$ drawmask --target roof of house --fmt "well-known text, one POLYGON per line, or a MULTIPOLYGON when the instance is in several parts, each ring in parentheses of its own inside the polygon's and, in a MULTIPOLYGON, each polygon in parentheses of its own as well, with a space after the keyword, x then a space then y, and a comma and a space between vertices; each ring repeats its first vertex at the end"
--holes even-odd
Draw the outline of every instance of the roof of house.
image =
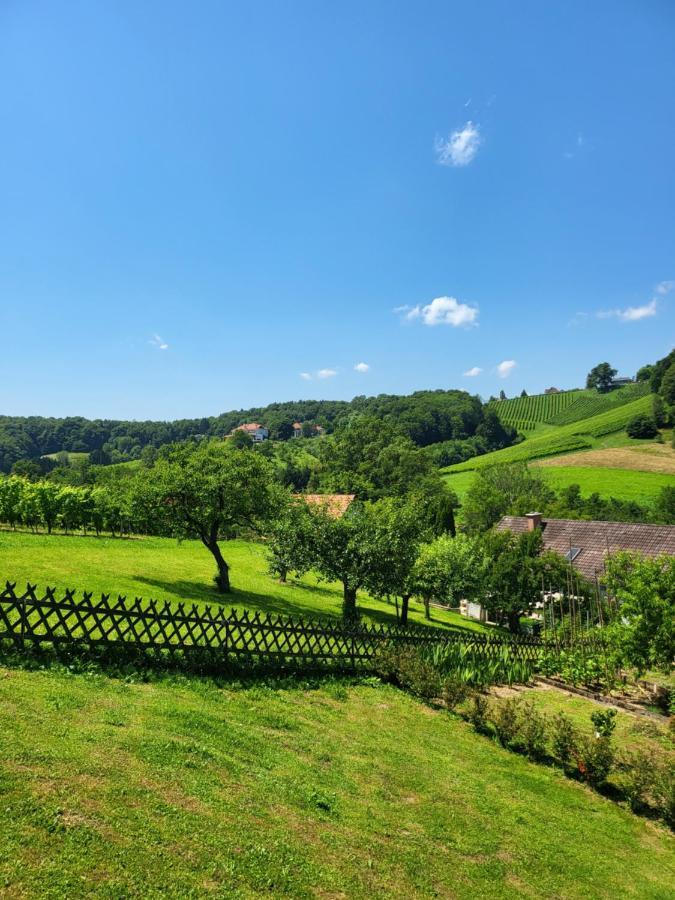
POLYGON ((265 427, 258 423, 246 423, 235 427, 233 431, 241 430, 247 432, 254 432, 265 427))
POLYGON ((335 518, 341 517, 347 510, 355 498, 355 494, 297 494, 293 496, 301 499, 311 506, 323 506, 329 515, 335 518))
MULTIPOLYGON (((584 576, 591 577, 604 571, 604 561, 607 556, 622 550, 639 552, 647 556, 668 555, 675 556, 675 526, 632 523, 541 518, 541 527, 544 549, 553 550, 563 555, 568 554, 572 548, 580 550, 573 560, 573 564, 584 576)), ((530 520, 527 516, 504 516, 496 526, 499 531, 509 530, 517 534, 530 530, 530 520)))

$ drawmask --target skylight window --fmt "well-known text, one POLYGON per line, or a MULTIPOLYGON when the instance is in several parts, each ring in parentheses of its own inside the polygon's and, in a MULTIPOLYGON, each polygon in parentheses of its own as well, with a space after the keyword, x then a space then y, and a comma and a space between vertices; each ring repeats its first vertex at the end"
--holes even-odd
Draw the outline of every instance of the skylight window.
POLYGON ((580 553, 582 548, 571 547, 569 551, 565 553, 564 558, 572 563, 580 553))

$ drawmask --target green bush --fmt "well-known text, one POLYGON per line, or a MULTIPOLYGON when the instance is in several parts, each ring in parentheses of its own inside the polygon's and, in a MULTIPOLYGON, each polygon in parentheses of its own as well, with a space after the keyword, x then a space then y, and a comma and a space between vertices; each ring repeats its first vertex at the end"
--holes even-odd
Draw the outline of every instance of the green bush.
POLYGON ((654 420, 651 416, 645 414, 641 414, 634 417, 627 423, 626 430, 627 435, 632 438, 654 438, 658 433, 658 429, 654 420))
POLYGON ((522 705, 520 712, 520 725, 518 733, 518 737, 527 756, 532 759, 542 759, 546 754, 548 730, 548 721, 546 716, 539 712, 531 701, 522 705))
POLYGON ((478 733, 489 733, 489 704, 487 698, 480 693, 476 693, 472 696, 468 714, 468 718, 478 733))
POLYGON ((589 737, 583 736, 577 747, 576 756, 577 771, 585 781, 597 788, 601 787, 605 784, 614 764, 614 751, 610 737, 589 737))
POLYGON ((617 711, 614 709, 608 709, 606 710, 596 710, 591 715, 591 720, 595 728, 596 734, 596 738, 610 738, 615 730, 616 724, 616 719, 617 711))
POLYGON ((509 698, 492 707, 489 714, 489 719, 493 726, 497 737, 502 746, 509 747, 513 744, 518 733, 520 724, 519 719, 519 702, 517 698, 509 698))
POLYGON ((376 662, 376 670, 382 678, 408 690, 412 693, 425 699, 431 699, 441 696, 443 681, 438 670, 425 656, 420 650, 414 647, 397 647, 391 646, 380 652, 376 662))
POLYGON ((559 711, 552 719, 551 726, 552 749, 555 758, 566 771, 575 767, 580 737, 577 729, 569 716, 559 711))
POLYGON ((450 677, 443 680, 441 692, 441 696, 446 706, 450 710, 455 709, 459 704, 465 700, 469 693, 469 689, 466 683, 455 677, 450 677))

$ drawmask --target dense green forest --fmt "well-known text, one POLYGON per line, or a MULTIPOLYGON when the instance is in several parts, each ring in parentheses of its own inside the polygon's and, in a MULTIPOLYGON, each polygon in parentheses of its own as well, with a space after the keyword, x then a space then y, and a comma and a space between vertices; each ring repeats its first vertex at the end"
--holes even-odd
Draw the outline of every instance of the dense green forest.
POLYGON ((450 441, 452 446, 446 449, 454 461, 509 445, 516 437, 515 430, 500 424, 493 414, 486 411, 479 397, 457 390, 419 391, 409 396, 381 395, 374 397, 357 396, 351 401, 297 401, 228 412, 217 416, 167 422, 141 421, 90 420, 80 417, 57 418, 0 416, 0 471, 9 472, 19 460, 35 460, 60 452, 93 454, 91 461, 100 464, 139 459, 145 447, 157 448, 169 443, 212 437, 222 438, 243 422, 257 421, 269 428, 271 439, 284 441, 292 436, 294 421, 321 425, 329 433, 355 416, 367 415, 392 425, 398 434, 409 438, 419 447, 450 441), (471 442, 465 447, 460 446, 465 440, 471 442))

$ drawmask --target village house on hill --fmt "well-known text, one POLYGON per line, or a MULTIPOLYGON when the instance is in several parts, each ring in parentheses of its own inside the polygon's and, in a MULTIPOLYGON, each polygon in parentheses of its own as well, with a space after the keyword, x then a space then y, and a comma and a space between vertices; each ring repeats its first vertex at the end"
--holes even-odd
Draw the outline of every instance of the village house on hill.
POLYGON ((269 430, 259 423, 245 423, 234 428, 231 432, 229 436, 233 436, 238 431, 242 431, 250 436, 254 442, 261 442, 269 438, 269 430))
POLYGON ((293 438, 297 438, 315 436, 324 434, 325 430, 322 426, 314 424, 296 422, 293 423, 293 438))

